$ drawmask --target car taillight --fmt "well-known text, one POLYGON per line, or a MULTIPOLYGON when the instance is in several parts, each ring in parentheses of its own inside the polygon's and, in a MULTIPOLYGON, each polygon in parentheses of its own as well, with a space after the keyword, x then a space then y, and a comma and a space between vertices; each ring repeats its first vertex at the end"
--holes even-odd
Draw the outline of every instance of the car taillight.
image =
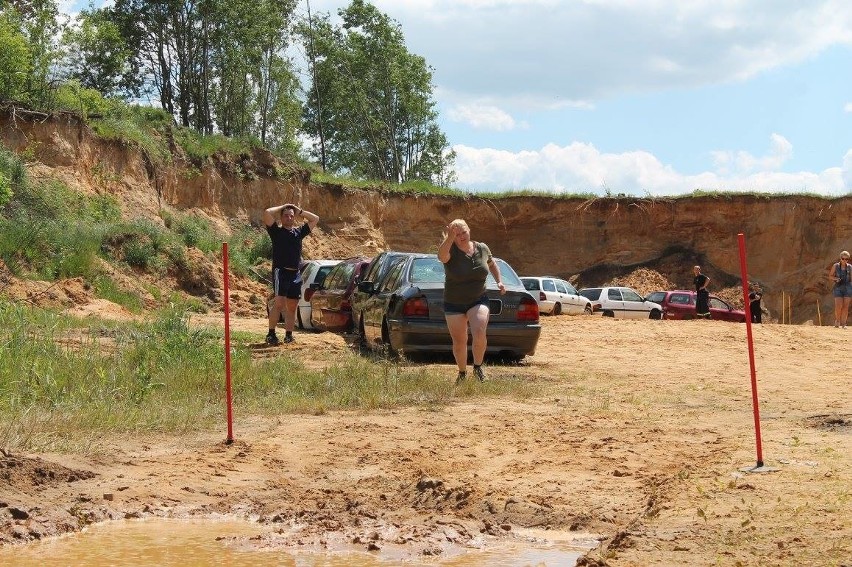
POLYGON ((539 296, 539 300, 542 301, 546 301, 547 299, 547 298, 546 294, 542 291, 540 291, 539 296))
POLYGON ((315 289, 307 288, 304 292, 304 301, 309 302, 312 296, 315 292, 316 291, 315 289))
POLYGON ((351 302, 348 300, 342 300, 340 304, 340 309, 343 310, 351 310, 352 306, 351 307, 351 302))
POLYGON ((429 314, 428 303, 425 297, 415 297, 407 300, 404 304, 402 310, 403 317, 428 317, 429 314))
POLYGON ((526 296, 521 299, 518 307, 517 316, 517 320, 521 321, 537 323, 539 320, 539 310, 538 305, 532 297, 526 296))
POLYGON ((597 303, 593 304, 592 303, 592 308, 593 312, 595 312, 601 309, 602 305, 603 304, 597 303))

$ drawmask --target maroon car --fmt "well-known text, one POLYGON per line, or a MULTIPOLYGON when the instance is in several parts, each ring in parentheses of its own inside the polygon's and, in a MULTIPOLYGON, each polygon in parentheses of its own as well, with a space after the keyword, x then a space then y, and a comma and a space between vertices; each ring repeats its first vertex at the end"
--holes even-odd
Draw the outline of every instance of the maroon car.
MULTIPOLYGON (((649 294, 646 299, 662 306, 663 310, 663 319, 672 320, 696 319, 696 292, 688 290, 674 290, 672 291, 659 291, 649 294)), ((720 298, 711 294, 709 301, 711 319, 716 320, 736 322, 745 322, 746 316, 745 311, 736 309, 720 298)))
POLYGON ((316 286, 314 293, 310 296, 311 314, 311 323, 318 331, 326 331, 343 332, 352 330, 353 326, 351 298, 352 293, 370 262, 370 258, 354 257, 342 261, 329 272, 322 284, 316 286))

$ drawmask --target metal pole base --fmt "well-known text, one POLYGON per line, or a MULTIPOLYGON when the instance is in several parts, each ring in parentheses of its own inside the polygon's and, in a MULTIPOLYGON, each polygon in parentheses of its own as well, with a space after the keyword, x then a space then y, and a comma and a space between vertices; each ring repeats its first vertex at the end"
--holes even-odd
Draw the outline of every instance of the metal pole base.
POLYGON ((763 463, 759 463, 757 466, 751 467, 743 467, 738 469, 739 471, 749 473, 764 473, 777 472, 781 470, 781 469, 775 467, 771 467, 763 465, 763 463))

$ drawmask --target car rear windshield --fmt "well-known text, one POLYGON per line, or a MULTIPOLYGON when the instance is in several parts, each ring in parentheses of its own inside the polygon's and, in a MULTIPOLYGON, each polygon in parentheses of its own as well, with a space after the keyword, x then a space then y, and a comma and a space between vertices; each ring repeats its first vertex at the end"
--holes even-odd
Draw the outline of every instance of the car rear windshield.
POLYGON ((526 290, 531 291, 540 291, 540 285, 539 280, 535 279, 527 278, 522 278, 523 284, 526 290))
POLYGON ((443 283, 445 279, 444 265, 436 258, 426 257, 428 258, 415 258, 412 263, 411 272, 411 283, 443 283))
POLYGON ((597 301, 600 297, 602 288, 589 288, 587 289, 580 290, 579 294, 582 296, 587 298, 592 301, 597 301))
MULTIPOLYGON (((444 265, 435 257, 426 257, 424 258, 415 258, 412 262, 410 277, 411 283, 445 283, 445 278, 444 265)), ((519 287, 523 285, 516 273, 506 262, 500 259, 494 259, 500 271, 502 282, 507 286, 514 286, 519 287)), ((489 271, 485 284, 496 288, 496 282, 489 271)))
MULTIPOLYGON (((497 265, 501 275, 502 282, 507 286, 521 286, 523 285, 518 275, 510 265, 501 259, 495 258, 495 262, 497 265)), ((496 282, 490 272, 489 273, 486 284, 492 286, 496 286, 496 282)))

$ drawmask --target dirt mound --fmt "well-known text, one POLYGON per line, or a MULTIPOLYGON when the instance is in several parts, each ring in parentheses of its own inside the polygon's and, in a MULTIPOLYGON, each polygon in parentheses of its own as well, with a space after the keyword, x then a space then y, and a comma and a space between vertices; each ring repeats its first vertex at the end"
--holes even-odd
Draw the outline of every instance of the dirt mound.
POLYGON ((76 470, 35 458, 8 455, 4 452, 0 460, 0 482, 5 485, 26 492, 34 490, 41 490, 64 483, 68 483, 92 478, 96 475, 90 471, 76 470))
POLYGON ((657 271, 645 268, 640 268, 625 276, 614 278, 604 285, 611 286, 623 286, 633 288, 642 295, 646 295, 652 292, 664 290, 676 289, 675 285, 663 275, 657 271))

